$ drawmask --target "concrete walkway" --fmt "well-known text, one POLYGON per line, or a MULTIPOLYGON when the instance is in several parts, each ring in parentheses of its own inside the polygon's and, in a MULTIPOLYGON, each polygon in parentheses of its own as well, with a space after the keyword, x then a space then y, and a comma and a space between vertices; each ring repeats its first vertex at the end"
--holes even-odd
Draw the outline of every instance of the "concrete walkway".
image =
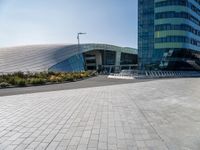
POLYGON ((114 79, 110 79, 105 75, 98 75, 100 76, 90 78, 83 80, 75 82, 71 82, 58 84, 53 84, 40 86, 22 87, 18 88, 14 88, 0 89, 0 96, 18 95, 21 94, 34 93, 51 91, 55 91, 71 89, 86 88, 91 87, 95 87, 112 85, 125 84, 130 83, 134 83, 150 81, 149 79, 136 79, 132 80, 114 79))
POLYGON ((0 149, 16 149, 20 150, 27 149, 36 149, 40 150, 45 149, 60 150, 64 149, 73 150, 137 150, 200 150, 200 79, 174 79, 172 80, 160 80, 145 82, 107 86, 68 90, 19 95, 0 97, 0 149))

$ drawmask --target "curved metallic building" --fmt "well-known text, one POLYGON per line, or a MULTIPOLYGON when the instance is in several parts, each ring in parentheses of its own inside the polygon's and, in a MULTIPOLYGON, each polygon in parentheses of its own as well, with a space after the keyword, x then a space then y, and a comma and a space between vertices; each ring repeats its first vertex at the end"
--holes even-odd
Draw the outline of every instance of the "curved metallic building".
POLYGON ((155 69, 178 70, 200 70, 200 0, 139 0, 139 51, 139 59, 140 63, 139 65, 141 69, 155 69))
POLYGON ((46 71, 53 71, 68 72, 88 70, 106 69, 112 71, 114 66, 115 71, 117 67, 133 67, 137 62, 137 49, 118 47, 118 46, 103 44, 81 44, 80 46, 73 44, 75 45, 42 45, 26 46, 7 48, 0 48, 0 72, 3 73, 13 72, 20 71, 26 72, 27 71, 33 72, 46 71))

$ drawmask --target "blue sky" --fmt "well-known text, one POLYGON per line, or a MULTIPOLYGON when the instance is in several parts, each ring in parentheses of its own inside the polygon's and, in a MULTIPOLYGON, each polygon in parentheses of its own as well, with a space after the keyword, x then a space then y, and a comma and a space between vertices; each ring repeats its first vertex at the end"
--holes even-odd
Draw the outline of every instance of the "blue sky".
POLYGON ((107 43, 122 46, 137 47, 137 0, 0 0, 0 47, 5 47, 9 46, 33 44, 40 44, 73 43, 77 43, 76 36, 77 32, 87 32, 87 35, 81 36, 81 43, 107 43))

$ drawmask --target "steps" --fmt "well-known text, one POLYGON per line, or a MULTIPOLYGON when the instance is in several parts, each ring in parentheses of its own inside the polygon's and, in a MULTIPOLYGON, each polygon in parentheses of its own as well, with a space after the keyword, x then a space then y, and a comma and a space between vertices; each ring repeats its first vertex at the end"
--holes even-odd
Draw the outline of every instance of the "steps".
POLYGON ((199 70, 200 70, 200 67, 195 61, 191 60, 187 60, 187 63, 191 65, 194 69, 199 70))

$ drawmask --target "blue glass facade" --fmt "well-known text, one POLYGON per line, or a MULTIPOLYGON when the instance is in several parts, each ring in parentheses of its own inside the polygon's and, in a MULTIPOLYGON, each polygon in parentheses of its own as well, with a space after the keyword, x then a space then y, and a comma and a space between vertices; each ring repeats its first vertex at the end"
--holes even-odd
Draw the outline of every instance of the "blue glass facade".
POLYGON ((138 21, 139 19, 138 26, 138 63, 140 69, 144 69, 146 65, 151 63, 154 47, 154 0, 139 0, 138 5, 138 21))
POLYGON ((50 68, 49 67, 49 71, 62 72, 77 72, 86 70, 84 69, 84 65, 83 61, 84 62, 83 56, 82 54, 79 54, 75 55, 55 65, 50 68))
POLYGON ((58 50, 60 51, 53 56, 57 58, 60 57, 65 57, 67 58, 63 60, 48 68, 48 71, 63 72, 77 72, 87 70, 98 70, 98 69, 103 67, 104 66, 110 66, 131 65, 135 65, 137 62, 137 57, 133 57, 136 56, 137 52, 135 49, 129 48, 124 48, 111 45, 101 44, 82 44, 78 49, 77 45, 73 46, 73 45, 68 48, 69 49, 64 49, 58 50), (67 51, 72 52, 68 57, 67 51), (123 59, 127 59, 126 61, 123 59))
POLYGON ((141 70, 196 70, 200 67, 197 67, 200 62, 200 0, 149 0, 151 1, 143 0, 139 0, 139 11, 139 23, 138 48, 139 66, 141 70))

